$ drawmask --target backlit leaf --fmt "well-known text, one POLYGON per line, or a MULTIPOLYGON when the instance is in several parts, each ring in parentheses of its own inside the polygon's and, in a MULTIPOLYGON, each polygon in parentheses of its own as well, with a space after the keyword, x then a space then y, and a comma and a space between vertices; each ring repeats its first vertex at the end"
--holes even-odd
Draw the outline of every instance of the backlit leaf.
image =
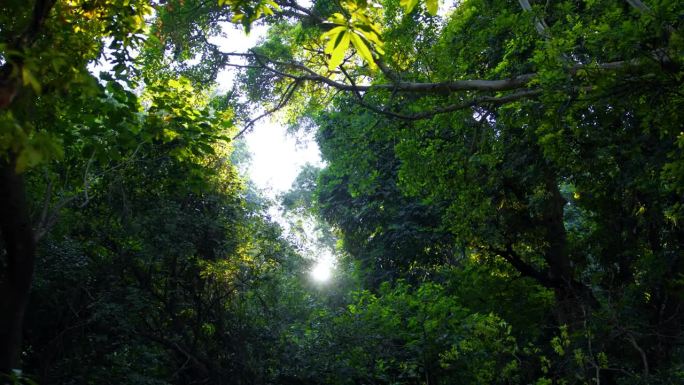
POLYGON ((349 32, 344 32, 339 40, 339 42, 331 53, 331 57, 329 61, 329 69, 332 70, 341 64, 344 58, 344 56, 349 46, 350 40, 350 36, 354 36, 354 34, 349 32))
POLYGON ((31 71, 25 66, 23 67, 22 68, 22 76, 23 84, 25 85, 29 85, 33 88, 36 93, 40 94, 41 92, 41 86, 40 84, 31 71))
POLYGON ((371 68, 377 68, 371 52, 367 45, 360 36, 354 33, 351 33, 351 41, 358 52, 363 59, 365 61, 369 64, 371 68))
POLYGON ((324 52, 327 54, 332 54, 333 50, 341 40, 341 35, 346 31, 346 27, 341 26, 332 29, 321 36, 322 39, 328 38, 330 39, 325 48, 324 52))
POLYGON ((438 11, 438 7, 439 3, 438 0, 426 0, 426 6, 428 11, 432 16, 436 16, 438 11))
POLYGON ((418 3, 418 0, 400 0, 400 4, 404 9, 406 13, 410 13, 415 7, 418 3))
POLYGON ((335 24, 342 25, 346 24, 347 20, 344 15, 343 15, 340 13, 334 13, 328 20, 334 23, 335 24))
POLYGON ((43 154, 39 150, 34 147, 29 145, 23 149, 17 158, 16 165, 16 171, 20 173, 30 168, 35 166, 40 163, 43 159, 43 154))

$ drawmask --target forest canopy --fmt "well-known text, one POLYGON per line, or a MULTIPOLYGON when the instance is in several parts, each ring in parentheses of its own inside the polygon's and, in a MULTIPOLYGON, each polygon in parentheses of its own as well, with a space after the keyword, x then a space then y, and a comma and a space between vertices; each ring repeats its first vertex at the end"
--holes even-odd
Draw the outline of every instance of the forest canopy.
POLYGON ((684 3, 668 0, 461 0, 319 0, 308 3, 284 0, 7 0, 0 3, 0 384, 448 385, 465 384, 678 384, 684 382, 684 3), (322 167, 306 166, 279 202, 269 202, 238 169, 245 156, 241 138, 263 118, 315 136, 325 162, 322 167), (317 243, 338 255, 335 277, 325 284, 311 282, 307 272, 312 262, 298 238, 287 234, 312 225, 317 243), (244 32, 268 31, 255 47, 241 52, 230 43, 236 25, 244 32), (274 204, 283 209, 289 230, 267 214, 274 204), (235 80, 227 93, 220 90, 219 76, 229 70, 235 80))

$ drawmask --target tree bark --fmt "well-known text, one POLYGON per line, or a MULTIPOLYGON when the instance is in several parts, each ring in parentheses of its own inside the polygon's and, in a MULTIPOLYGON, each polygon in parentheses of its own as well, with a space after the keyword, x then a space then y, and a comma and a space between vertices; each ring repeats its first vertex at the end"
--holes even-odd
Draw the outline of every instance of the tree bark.
POLYGON ((585 316, 582 309, 588 309, 597 308, 599 305, 590 288, 576 279, 572 266, 567 248, 567 236, 564 221, 564 207, 566 202, 559 189, 557 179, 549 174, 546 181, 546 188, 550 195, 542 222, 546 229, 546 239, 548 247, 544 257, 548 267, 548 277, 551 282, 555 282, 554 291, 558 305, 557 310, 557 318, 560 325, 566 324, 572 329, 580 326, 585 316))
POLYGON ((8 161, 0 163, 0 230, 5 251, 0 265, 4 271, 0 272, 0 373, 10 373, 13 368, 18 368, 21 349, 23 319, 29 296, 34 267, 36 247, 27 204, 23 176, 15 171, 16 157, 10 153, 8 161))
MULTIPOLYGON (((16 153, 11 150, 4 154, 0 154, 0 233, 3 243, 0 248, 0 375, 9 373, 19 366, 22 343, 23 320, 29 297, 35 261, 36 242, 30 218, 23 176, 16 172, 16 153)), ((14 73, 24 64, 23 52, 34 44, 41 34, 45 23, 57 0, 35 0, 32 5, 32 16, 23 32, 3 42, 11 49, 20 53, 7 56, 4 64, 0 68, 0 111, 10 109, 16 96, 20 91, 20 78, 14 73)))

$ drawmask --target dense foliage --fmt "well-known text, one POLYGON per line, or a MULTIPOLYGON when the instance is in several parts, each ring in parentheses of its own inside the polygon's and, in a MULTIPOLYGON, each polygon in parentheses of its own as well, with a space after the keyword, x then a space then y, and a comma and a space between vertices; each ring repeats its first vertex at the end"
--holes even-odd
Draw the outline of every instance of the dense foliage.
POLYGON ((684 4, 667 0, 576 0, 558 1, 466 0, 447 4, 432 0, 319 0, 307 7, 290 0, 149 1, 145 0, 9 0, 0 6, 0 383, 81 384, 403 385, 502 384, 678 384, 684 382, 684 133, 684 4), (281 203, 291 236, 269 218, 269 203, 237 169, 245 157, 237 139, 262 117, 274 114, 293 129, 315 134, 326 165, 305 167, 281 203), (249 30, 268 27, 267 37, 247 53, 216 41, 231 22, 249 30), (333 250, 338 259, 332 282, 311 283, 308 236, 320 252, 333 250), (220 72, 234 69, 236 82, 226 95, 215 91, 220 72))

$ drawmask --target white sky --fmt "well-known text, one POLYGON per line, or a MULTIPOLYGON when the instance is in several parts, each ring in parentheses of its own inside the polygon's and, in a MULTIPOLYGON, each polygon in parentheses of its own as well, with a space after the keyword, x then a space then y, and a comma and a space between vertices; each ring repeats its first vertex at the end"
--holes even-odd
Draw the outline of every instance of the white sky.
POLYGON ((280 193, 289 190, 301 167, 308 163, 320 165, 321 161, 319 150, 315 141, 311 140, 298 144, 294 137, 287 135, 285 128, 279 124, 265 120, 256 124, 252 131, 247 134, 245 138, 252 156, 249 172, 250 177, 259 188, 266 189, 268 195, 280 193))
MULTIPOLYGON (((320 154, 316 143, 312 140, 306 140, 302 143, 298 143, 294 137, 287 135, 285 127, 267 117, 258 121, 254 126, 244 137, 248 145, 252 158, 249 170, 249 176, 260 189, 264 190, 269 197, 273 198, 280 193, 289 190, 301 167, 308 162, 314 164, 320 165, 321 161, 320 154)), ((226 24, 223 29, 227 36, 219 38, 211 38, 211 42, 219 45, 224 52, 245 52, 259 41, 266 33, 266 29, 262 26, 255 26, 249 35, 245 35, 244 31, 230 24, 226 24)), ((234 69, 228 68, 218 75, 219 91, 226 91, 230 89, 234 79, 234 69)), ((253 115, 259 115, 256 110, 253 115)))
MULTIPOLYGON (((313 138, 294 137, 287 134, 287 129, 272 118, 266 117, 258 121, 251 130, 244 135, 251 157, 251 161, 248 168, 248 176, 264 194, 273 199, 290 188, 301 168, 307 163, 322 165, 319 148, 313 138)), ((266 28, 259 26, 253 28, 249 36, 241 30, 227 23, 224 28, 225 37, 211 39, 211 42, 216 44, 225 52, 245 52, 259 41, 266 33, 266 28)), ((313 245, 309 245, 310 257, 317 260, 310 272, 311 278, 320 284, 327 282, 331 277, 334 269, 335 259, 331 252, 327 250, 322 250, 313 245)), ((218 74, 219 92, 228 91, 232 86, 234 79, 234 69, 228 68, 218 74)), ((287 229, 286 221, 282 220, 279 208, 275 207, 270 210, 270 215, 282 224, 287 229)), ((254 111, 252 115, 256 117, 261 111, 254 111)))

